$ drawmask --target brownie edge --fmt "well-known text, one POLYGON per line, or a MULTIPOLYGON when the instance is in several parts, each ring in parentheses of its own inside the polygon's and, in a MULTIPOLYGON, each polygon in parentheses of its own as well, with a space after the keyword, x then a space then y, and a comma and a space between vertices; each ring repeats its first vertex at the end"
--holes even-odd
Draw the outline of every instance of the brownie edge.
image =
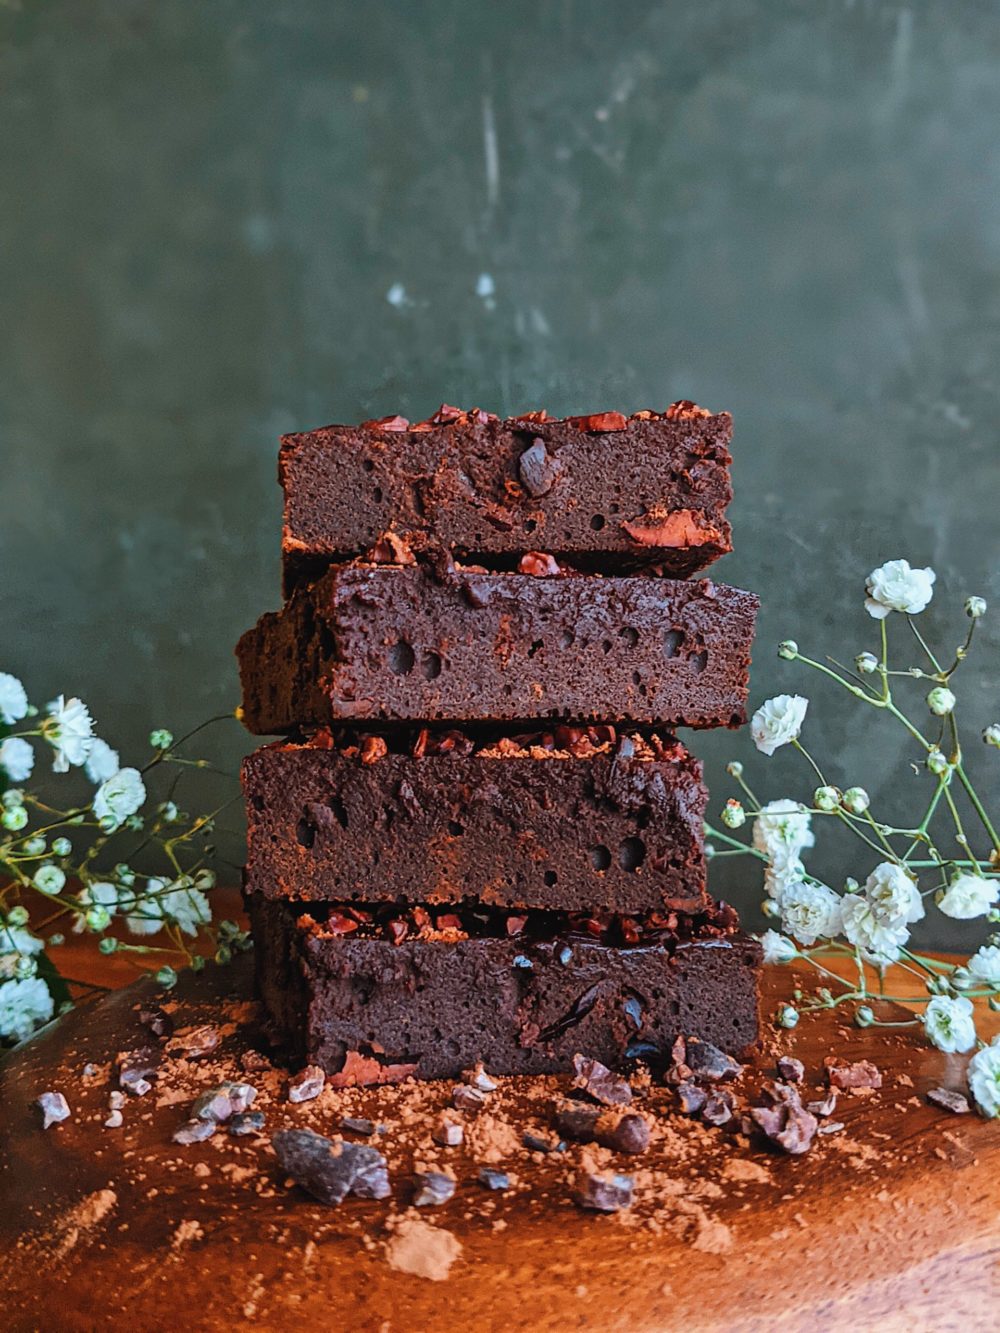
POLYGON ((529 941, 502 938, 412 939, 399 943, 334 935, 290 905, 248 893, 247 900, 255 942, 257 986, 277 1038, 290 1058, 320 1065, 337 1085, 455 1077, 479 1060, 496 1074, 541 1074, 567 1071, 580 1051, 614 1068, 630 1058, 665 1061, 678 1034, 697 1036, 735 1054, 745 1054, 759 1041, 759 943, 740 933, 681 939, 673 943, 617 948, 571 936, 529 941))

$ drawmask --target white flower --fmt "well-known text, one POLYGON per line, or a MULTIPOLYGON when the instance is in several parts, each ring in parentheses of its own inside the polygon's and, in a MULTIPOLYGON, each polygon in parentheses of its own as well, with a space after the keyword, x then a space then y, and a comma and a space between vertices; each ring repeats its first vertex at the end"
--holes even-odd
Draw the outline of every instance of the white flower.
POLYGON ((993 945, 984 945, 973 955, 968 959, 967 968, 971 975, 980 983, 991 985, 1000 984, 1000 947, 993 945))
POLYGON ((806 871, 800 859, 786 852, 773 860, 765 873, 765 895, 780 906, 788 888, 803 881, 806 871))
POLYGON ((783 852, 795 855, 815 844, 815 836, 811 830, 811 814, 799 803, 790 799, 778 799, 763 806, 754 821, 753 846, 771 859, 780 859, 783 852))
POLYGON ((866 895, 854 893, 845 895, 841 904, 844 933, 850 943, 860 950, 865 959, 876 966, 884 966, 898 959, 900 949, 907 941, 909 934, 906 924, 897 919, 890 924, 884 920, 866 895))
POLYGON ((20 680, 8 673, 0 672, 0 721, 7 725, 11 725, 25 717, 28 710, 28 699, 23 685, 20 680))
POLYGON ((119 896, 119 905, 125 917, 127 927, 131 933, 138 935, 151 935, 156 933, 164 926, 164 915, 161 897, 168 886, 168 881, 157 878, 151 878, 147 880, 145 893, 137 894, 134 889, 123 890, 119 896))
POLYGON ((77 896, 77 901, 83 910, 74 916, 73 927, 74 932, 80 933, 86 929, 86 910, 94 907, 103 908, 111 918, 116 915, 119 902, 119 894, 116 884, 104 881, 94 881, 84 887, 77 896))
POLYGON ((923 918, 925 914, 924 906, 915 882, 900 865, 887 861, 879 864, 868 877, 864 886, 864 893, 874 916, 880 924, 893 928, 905 927, 923 918))
POLYGON ((65 884, 66 876, 62 869, 53 863, 49 862, 42 865, 35 871, 32 881, 33 885, 41 892, 52 895, 59 894, 65 884))
POLYGON ((80 766, 86 761, 93 743, 93 723, 87 708, 79 698, 66 699, 61 695, 48 706, 49 717, 42 725, 43 734, 55 750, 52 769, 57 772, 67 772, 70 766, 80 766))
POLYGON ((947 1053, 965 1052, 975 1046, 977 1040, 971 1001, 964 997, 934 996, 927 1004, 923 1019, 924 1030, 930 1041, 939 1049, 947 1053))
POLYGON ((997 900, 1000 891, 996 880, 988 880, 976 874, 964 873, 954 879, 938 901, 938 906, 944 914, 954 919, 965 920, 985 915, 997 900))
POLYGON ((786 963, 796 956, 797 950, 793 941, 773 929, 769 929, 760 936, 760 942, 762 946, 764 963, 769 964, 786 963))
POLYGON ((24 928, 5 923, 0 923, 0 979, 13 977, 19 956, 30 957, 43 950, 44 942, 24 928))
POLYGON ((135 768, 125 767, 102 783, 95 794, 93 805, 94 813, 100 821, 113 821, 113 828, 117 828, 141 807, 146 797, 146 791, 140 773, 135 768))
POLYGON ((0 766, 12 782, 25 781, 31 774, 34 763, 34 752, 29 742, 21 737, 12 736, 4 739, 0 744, 0 766))
POLYGON ((5 981, 0 987, 0 1037, 11 1037, 22 1041, 38 1026, 50 1019, 54 1012, 54 1003, 48 987, 40 977, 30 979, 5 981))
POLYGON ((822 885, 800 882, 785 887, 781 903, 781 916, 783 929, 805 946, 813 945, 818 937, 831 938, 841 931, 841 898, 831 890, 822 885))
POLYGON ((99 784, 114 776, 119 770, 120 765, 118 752, 102 739, 94 737, 92 744, 84 766, 85 772, 91 782, 99 784))
POLYGON ((914 614, 922 612, 931 600, 936 576, 931 568, 913 569, 907 560, 892 560, 875 569, 868 577, 866 584, 868 594, 865 605, 872 618, 883 619, 892 611, 914 614))
POLYGON ((767 700, 753 715, 751 722, 751 734, 757 749, 771 757, 775 750, 797 738, 801 730, 808 705, 808 699, 797 695, 779 695, 767 700))
POLYGON ((936 716, 946 716, 953 712, 957 702, 955 694, 945 686, 936 686, 930 690, 926 698, 929 710, 936 716))
POLYGON ((975 1053, 970 1060, 967 1072, 969 1088, 983 1115, 987 1117, 1000 1117, 1000 1034, 988 1045, 975 1053))
POLYGON ((208 924, 211 920, 211 908, 204 893, 188 884, 179 884, 161 898, 163 909, 168 918, 176 923, 185 934, 195 936, 202 925, 208 924))

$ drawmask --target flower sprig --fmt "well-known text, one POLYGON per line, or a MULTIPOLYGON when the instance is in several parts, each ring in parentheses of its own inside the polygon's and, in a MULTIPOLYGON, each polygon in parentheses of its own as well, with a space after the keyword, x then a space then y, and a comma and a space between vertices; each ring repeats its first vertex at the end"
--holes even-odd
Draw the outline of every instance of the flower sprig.
MULTIPOLYGON (((1000 837, 994 820, 966 770, 959 733, 954 678, 973 645, 976 628, 988 608, 980 596, 965 601, 968 628, 963 642, 946 659, 933 652, 915 620, 932 600, 936 573, 893 559, 872 572, 866 582, 865 610, 880 624, 879 650, 859 652, 851 669, 836 661, 819 662, 803 653, 792 639, 779 645, 778 656, 821 674, 859 704, 882 713, 905 730, 930 781, 926 798, 914 824, 904 827, 878 818, 867 791, 859 785, 842 790, 828 781, 821 764, 800 740, 810 703, 804 696, 785 694, 766 700, 753 716, 750 733, 758 750, 768 756, 789 745, 801 755, 815 784, 810 801, 779 800, 762 804, 744 777, 742 764, 734 762, 727 768, 742 789, 742 799, 729 799, 721 813, 722 830, 706 825, 716 855, 751 854, 764 864, 764 913, 777 923, 761 936, 767 962, 811 964, 822 982, 813 996, 798 991, 777 1013, 778 1023, 793 1027, 804 1009, 850 1007, 859 1026, 880 1024, 871 1001, 884 998, 924 1010, 914 1020, 934 1045, 947 1052, 974 1052, 967 1068, 970 1090, 984 1115, 1000 1116, 1000 1037, 988 1046, 978 1041, 972 999, 986 999, 992 1009, 1000 1010, 1000 933, 992 933, 965 963, 953 964, 918 952, 910 946, 911 927, 925 916, 928 904, 952 919, 1000 923, 1000 837), (802 855, 815 844, 814 819, 834 822, 861 844, 870 869, 863 882, 849 876, 837 889, 806 870, 802 855), (887 620, 901 616, 919 649, 920 665, 890 668, 887 620), (922 723, 912 718, 899 699, 899 679, 924 683, 926 715, 922 723), (885 972, 892 963, 913 980, 913 993, 886 995, 885 972), (853 974, 848 981, 829 965, 836 957, 853 960, 853 974), (753 826, 750 845, 731 835, 749 823, 753 826), (957 854, 944 841, 949 833, 957 854)), ((986 744, 1000 748, 1000 722, 981 732, 986 744)))
MULTIPOLYGON (((197 816, 177 805, 179 781, 186 769, 208 769, 207 760, 186 758, 181 749, 205 724, 176 741, 166 728, 150 733, 150 755, 140 767, 122 765, 118 752, 96 734, 90 712, 80 699, 62 695, 41 709, 30 704, 22 682, 0 671, 0 1043, 23 1039, 69 1001, 50 953, 66 938, 59 930, 43 939, 45 927, 62 925, 94 936, 101 953, 169 958, 199 968, 206 960, 191 944, 204 931, 219 962, 248 945, 246 936, 233 921, 213 924, 209 896, 215 885, 213 833, 221 808, 197 816), (81 771, 91 787, 78 801, 58 803, 27 784, 35 773, 39 754, 49 752, 53 774, 81 771), (149 789, 162 774, 167 787, 158 800, 149 789), (111 932, 122 921, 134 941, 111 932)), ((156 973, 161 984, 171 985, 177 975, 168 961, 156 973)))

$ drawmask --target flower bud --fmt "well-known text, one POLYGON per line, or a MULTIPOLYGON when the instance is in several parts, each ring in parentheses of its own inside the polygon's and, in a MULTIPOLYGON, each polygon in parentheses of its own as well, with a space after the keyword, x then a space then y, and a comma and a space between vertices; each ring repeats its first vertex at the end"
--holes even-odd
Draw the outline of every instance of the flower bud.
POLYGON ((959 991, 971 988, 974 984, 974 979, 968 969, 962 965, 954 969, 950 978, 952 986, 959 991))
POLYGON ((14 806, 4 810, 0 820, 4 828, 11 832, 17 832, 24 828, 28 822, 28 814, 23 806, 14 806))
POLYGON ((978 596, 970 596, 965 603, 965 610, 970 619, 978 619, 985 615, 987 608, 986 600, 978 596))
POLYGON ((743 764, 738 761, 732 761, 726 765, 726 770, 729 775, 736 778, 742 777, 743 769, 743 764))
POLYGON ((167 965, 159 969, 155 975, 157 983, 161 986, 167 989, 173 988, 176 984, 178 978, 176 972, 173 967, 167 965))
POLYGON ((869 809, 870 801, 868 793, 862 787, 850 787, 843 793, 842 802, 844 807, 851 813, 858 815, 865 813, 869 809))
POLYGON ((932 995, 943 993, 938 976, 932 975, 927 978, 925 982, 925 989, 932 995))
POLYGON ((118 949, 118 940, 113 936, 105 936, 99 941, 98 948, 100 953, 107 955, 113 954, 118 949))
POLYGON ((776 1021, 779 1026, 787 1029, 791 1029, 795 1027, 799 1020, 799 1012, 794 1006, 786 1005, 780 1008, 776 1016, 776 1021))
POLYGON ((741 803, 737 800, 730 798, 723 809, 721 815, 722 821, 726 827, 732 830, 740 829, 746 822, 746 813, 741 803))
POLYGON ((716 847, 711 842, 706 842, 704 846, 704 853, 706 860, 712 859, 716 854, 716 847))
POLYGON ((860 884, 858 880, 852 876, 845 877, 844 889, 846 893, 857 893, 860 889, 860 884))
POLYGON ((872 674, 878 669, 879 663, 877 658, 871 652, 862 652, 855 657, 855 666, 859 673, 864 674, 872 674))
POLYGON ((816 808, 826 812, 831 812, 837 809, 840 803, 841 794, 837 788, 830 786, 821 786, 814 791, 813 802, 816 808))
POLYGON ((798 655, 798 644, 793 640, 789 639, 781 642, 777 650, 779 658, 786 660, 794 660, 798 655))
POLYGON ((4 791, 2 795, 2 804, 4 808, 11 808, 23 806, 24 801, 24 792, 16 788, 12 788, 4 791))
POLYGON ((762 902, 762 913, 767 917, 773 919, 780 917, 780 906, 775 900, 768 898, 762 902))
POLYGON ((85 915, 86 924, 88 929, 96 933, 106 930, 110 923, 111 917, 106 908, 98 905, 88 909, 85 915))
POLYGON ((154 729, 150 734, 149 739, 149 743, 152 748, 163 751, 170 749, 173 743, 173 735, 168 729, 154 729))
POLYGON ((161 819, 166 823, 172 823, 177 820, 179 813, 178 808, 173 801, 168 801, 160 804, 158 809, 161 819))
POLYGON ((941 776, 949 771, 950 766, 947 758, 939 748, 933 747, 928 753, 926 761, 926 765, 929 771, 937 776, 941 776))
POLYGON ((993 723, 986 727, 982 733, 982 738, 985 743, 995 747, 1000 748, 1000 723, 993 723))
POLYGON ((52 847, 53 854, 60 857, 64 857, 70 855, 72 851, 72 843, 68 838, 61 836, 53 840, 52 847))
POLYGON ((935 716, 947 716, 953 712, 956 702, 956 697, 950 689, 944 686, 936 686, 928 693, 926 701, 929 709, 935 716))
POLYGON ((27 954, 23 954, 18 956, 14 965, 14 973, 16 978, 20 980, 27 980, 33 978, 36 974, 38 970, 36 960, 27 954))
POLYGON ((991 1011, 1000 1012, 1000 997, 994 996, 990 996, 988 1000, 988 1005, 991 1011))
POLYGON ((125 863, 117 863, 114 869, 114 877, 118 884, 126 887, 130 887, 134 884, 136 876, 134 871, 125 863))
POLYGON ((107 814, 100 817, 98 824, 101 830, 106 833, 113 833, 119 826, 119 821, 111 814, 107 814))
POLYGON ((867 1005, 860 1005, 856 1010, 854 1016, 854 1021, 857 1026, 863 1028, 871 1026, 875 1021, 874 1011, 867 1005))
POLYGON ((986 915, 986 920, 992 924, 1000 923, 1000 909, 992 908, 986 915))
POLYGON ((199 954, 195 954, 190 958, 189 965, 192 971, 199 972, 203 970, 205 965, 205 957, 199 954))
POLYGON ((65 937, 61 932, 56 932, 48 937, 47 942, 48 947, 59 947, 65 944, 65 937))
POLYGON ((28 924, 29 918, 29 913, 23 905, 19 904, 11 908, 7 915, 7 923, 16 927, 22 927, 28 924))

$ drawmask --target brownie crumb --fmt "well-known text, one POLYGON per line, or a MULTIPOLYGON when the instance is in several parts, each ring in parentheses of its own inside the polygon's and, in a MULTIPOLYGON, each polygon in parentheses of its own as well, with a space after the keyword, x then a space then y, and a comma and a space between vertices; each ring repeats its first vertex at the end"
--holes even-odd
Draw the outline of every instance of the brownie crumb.
POLYGON ((876 1066, 867 1060, 848 1062, 831 1055, 823 1061, 830 1086, 841 1090, 878 1089, 882 1087, 882 1076, 876 1066))

